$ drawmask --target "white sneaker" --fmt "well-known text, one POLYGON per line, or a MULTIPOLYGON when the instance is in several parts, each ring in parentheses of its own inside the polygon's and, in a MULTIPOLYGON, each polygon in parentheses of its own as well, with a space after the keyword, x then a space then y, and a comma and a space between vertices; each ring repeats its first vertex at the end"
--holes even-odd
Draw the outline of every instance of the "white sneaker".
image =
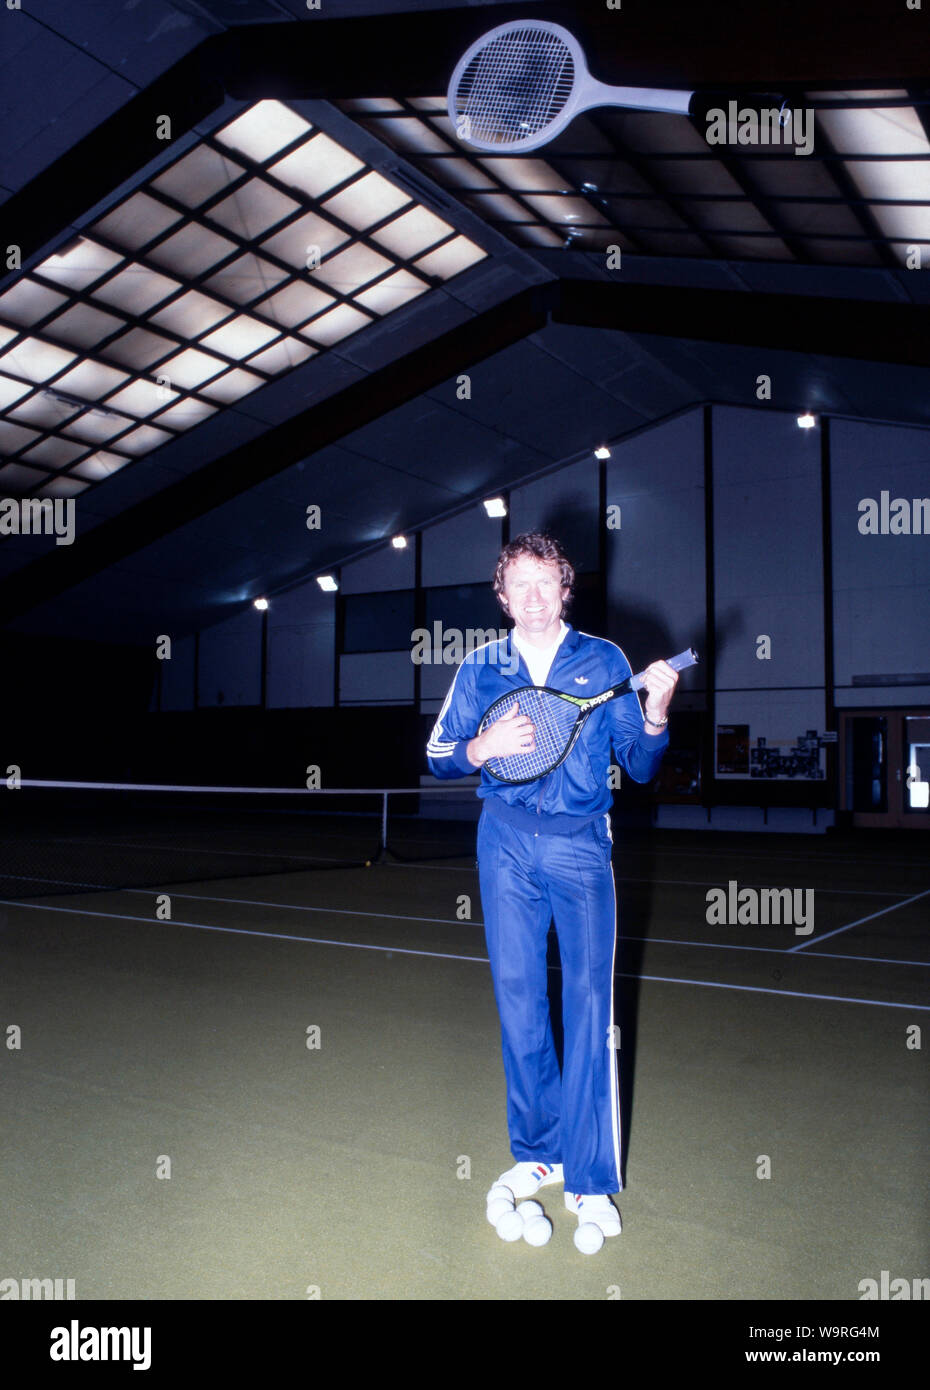
POLYGON ((529 1161, 516 1163, 513 1168, 501 1174, 493 1186, 502 1185, 510 1189, 515 1199, 532 1198, 541 1187, 564 1182, 562 1164, 553 1165, 529 1161))
POLYGON ((574 1194, 566 1191, 564 1195, 566 1208, 578 1216, 579 1224, 592 1223, 598 1225, 605 1237, 615 1236, 621 1234, 622 1226, 620 1214, 607 1194, 574 1194))

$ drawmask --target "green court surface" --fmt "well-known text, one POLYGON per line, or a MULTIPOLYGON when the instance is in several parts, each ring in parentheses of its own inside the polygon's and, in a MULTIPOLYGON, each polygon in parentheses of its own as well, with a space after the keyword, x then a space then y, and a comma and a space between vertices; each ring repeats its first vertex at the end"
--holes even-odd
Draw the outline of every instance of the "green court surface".
POLYGON ((3 902, 0 907, 2 1064, 3 1278, 73 1278, 77 1299, 328 1300, 858 1300, 860 1280, 927 1276, 927 1043, 913 1031, 926 1027, 930 874, 919 838, 747 836, 673 832, 630 835, 614 850, 622 936, 616 958, 626 1189, 617 1199, 625 1230, 590 1258, 576 1251, 560 1187, 539 1194, 555 1230, 546 1248, 504 1244, 485 1220, 485 1191, 509 1164, 498 1030, 473 859, 377 865, 3 902), (792 925, 707 925, 707 892, 729 884, 812 890, 813 930, 800 935, 792 925), (171 920, 156 919, 157 894, 170 894, 171 920), (459 919, 468 895, 472 920, 459 919))

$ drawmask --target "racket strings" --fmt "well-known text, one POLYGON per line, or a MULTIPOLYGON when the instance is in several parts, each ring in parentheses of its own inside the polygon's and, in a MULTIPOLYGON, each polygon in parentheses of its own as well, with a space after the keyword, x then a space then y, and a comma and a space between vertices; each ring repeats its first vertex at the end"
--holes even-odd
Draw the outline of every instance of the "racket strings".
POLYGON ((468 116, 473 137, 488 141, 526 139, 548 126, 559 114, 568 100, 574 86, 574 65, 570 51, 561 39, 543 30, 525 29, 499 36, 474 56, 463 73, 456 96, 457 111, 468 116))
MULTIPOLYGON (((570 741, 579 713, 578 707, 543 690, 525 691, 518 698, 518 716, 528 716, 535 730, 533 750, 490 760, 489 770, 509 781, 518 782, 542 777, 558 763, 570 741)), ((489 710, 486 725, 493 724, 513 708, 514 698, 510 696, 498 702, 501 708, 489 710)))

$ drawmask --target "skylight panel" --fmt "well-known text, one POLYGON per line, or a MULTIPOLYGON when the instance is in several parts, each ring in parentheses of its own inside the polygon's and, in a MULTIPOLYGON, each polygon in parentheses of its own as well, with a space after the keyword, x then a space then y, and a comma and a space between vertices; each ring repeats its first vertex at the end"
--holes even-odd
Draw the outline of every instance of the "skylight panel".
POLYGON ((38 432, 5 420, 0 420, 0 450, 9 453, 15 452, 30 444, 34 443, 40 438, 38 432))
POLYGON ((37 338, 23 338, 15 346, 0 354, 0 371, 14 374, 36 383, 44 382, 76 360, 77 355, 37 338))
POLYGON ((249 359, 249 365, 273 375, 288 370, 315 354, 316 350, 308 344, 292 337, 283 339, 249 359))
POLYGON ((127 381, 129 376, 125 372, 92 360, 85 360, 56 381, 55 389, 85 400, 98 400, 127 381))
POLYGON ((373 320, 349 305, 340 305, 327 313, 312 321, 302 332, 316 343, 326 346, 330 346, 369 324, 373 320))
POLYGON ((0 295, 0 317, 16 324, 29 326, 68 301, 64 295, 27 277, 0 295))
POLYGON ((149 452, 174 439, 174 435, 153 425, 144 425, 119 439, 119 449, 135 455, 141 455, 149 452))
POLYGON ((211 354, 193 349, 187 349, 162 363, 158 369, 158 375, 167 377, 172 383, 188 390, 196 389, 206 381, 217 375, 227 367, 227 363, 211 354))
POLYGON ((529 220, 530 215, 526 206, 522 205, 515 199, 503 193, 475 193, 466 195, 467 202, 482 217, 514 222, 525 222, 529 220))
POLYGON ((308 213, 269 238, 262 244, 263 248, 290 266, 302 271, 309 268, 314 255, 322 257, 346 242, 350 235, 329 221, 313 213, 308 213))
POLYGON ((191 428, 218 411, 218 407, 210 405, 200 400, 188 397, 180 401, 163 412, 159 417, 159 422, 181 431, 191 428))
POLYGON ((263 378, 240 368, 236 368, 229 371, 223 376, 203 387, 202 394, 229 404, 243 397, 265 383, 263 378))
MULTIPOLYGON (((404 269, 399 270, 355 297, 356 302, 373 312, 381 315, 388 314, 431 288, 428 283, 404 269)), ((308 325, 308 332, 312 333, 313 325, 308 325)))
POLYGON ((43 487, 38 490, 38 496, 60 496, 65 497, 77 495, 85 490, 90 485, 75 478, 64 476, 49 480, 43 487))
POLYGON ((281 181, 299 189, 310 197, 319 198, 328 191, 363 169, 364 163, 329 137, 320 132, 269 168, 269 172, 281 181))
POLYGON ((108 401, 108 405, 131 412, 135 416, 143 418, 153 414, 167 404, 178 399, 178 392, 159 382, 140 379, 121 390, 108 401))
POLYGON ((382 120, 376 117, 365 123, 389 142, 405 150, 417 153, 438 153, 451 154, 459 152, 435 131, 417 118, 393 118, 382 120))
POLYGON ((307 134, 313 127, 288 107, 273 99, 260 101, 218 132, 216 138, 222 144, 241 151, 255 161, 263 162, 301 136, 307 134))
POLYGON ((114 453, 106 451, 99 451, 84 459, 70 470, 73 475, 92 481, 96 481, 111 475, 126 466, 132 460, 114 453))
POLYGON ((207 145, 199 145, 152 181, 152 187, 190 208, 195 208, 243 175, 244 169, 227 155, 207 145))
POLYGON ((485 259, 486 252, 466 237, 458 236, 452 241, 421 257, 416 263, 416 268, 424 273, 443 279, 448 279, 480 260, 485 259))
POLYGON ((15 489, 27 490, 47 478, 47 474, 35 468, 17 463, 12 463, 0 468, 0 486, 4 491, 15 489))
POLYGON ((187 279, 196 278, 237 251, 237 244, 197 223, 190 223, 149 252, 148 259, 187 279))
POLYGON ((302 281, 295 281, 261 301, 255 307, 268 317, 285 327, 295 327, 335 302, 332 296, 318 287, 302 281))
POLYGON ((48 324, 48 333, 57 339, 84 349, 92 348, 105 338, 115 333, 125 325, 123 320, 87 304, 77 303, 48 324))
POLYGON ((143 192, 136 192, 122 204, 91 227, 92 232, 118 245, 137 250, 180 220, 181 214, 143 192))
POLYGON ((300 205, 262 179, 254 178, 237 188, 228 198, 209 210, 209 218, 230 230, 244 240, 256 240, 273 226, 299 211, 300 205))
POLYGON ((76 291, 84 289, 121 264, 124 258, 120 255, 85 237, 79 237, 75 244, 59 253, 54 254, 36 267, 35 273, 53 281, 65 288, 76 291))
POLYGON ((184 338, 195 338, 206 332, 233 312, 230 307, 215 299, 198 291, 190 290, 152 315, 152 322, 171 331, 184 338))
POLYGON ((9 418, 36 426, 42 429, 54 430, 81 410, 80 405, 55 398, 53 387, 39 392, 9 412, 9 418))
POLYGON ((92 443, 104 442, 112 438, 135 423, 130 417, 102 410, 87 411, 65 425, 65 433, 92 443))
POLYGON ((8 377, 0 375, 0 409, 3 409, 17 401, 29 392, 30 387, 8 377))
POLYGON ((177 342, 143 328, 133 328, 105 347, 105 355, 136 371, 143 370, 157 360, 178 347, 177 342))
POLYGON ((363 244, 357 243, 327 260, 313 272, 314 278, 322 281, 347 296, 379 275, 393 268, 391 261, 363 244))
POLYGON ((250 252, 242 255, 204 282, 206 287, 215 293, 223 295, 241 305, 249 303, 260 295, 275 287, 287 278, 287 273, 268 260, 250 252))
POLYGON ((0 346, 4 346, 13 340, 17 335, 17 330, 0 325, 0 346))
POLYGON ((41 463, 56 468, 65 467, 87 452, 86 445, 75 443, 62 438, 48 438, 40 442, 23 454, 24 461, 41 463))
POLYGON ((132 263, 94 291, 94 297, 116 306, 130 316, 138 317, 181 288, 180 282, 140 265, 132 263))
POLYGON ((416 207, 394 219, 391 223, 371 234, 373 239, 401 258, 411 258, 451 234, 454 230, 452 226, 424 207, 416 207))
POLYGON ((379 174, 370 172, 324 203, 324 210, 331 213, 359 230, 363 230, 411 202, 411 197, 379 174))
POLYGON ((213 348, 229 357, 241 359, 251 354, 278 336, 278 330, 246 315, 239 315, 202 339, 204 347, 213 348))

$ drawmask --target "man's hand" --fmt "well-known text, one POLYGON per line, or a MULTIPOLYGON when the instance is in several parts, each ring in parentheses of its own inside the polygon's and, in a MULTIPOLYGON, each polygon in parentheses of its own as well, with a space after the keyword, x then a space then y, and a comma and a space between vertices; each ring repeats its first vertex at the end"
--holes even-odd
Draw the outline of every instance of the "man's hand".
POLYGON ((470 741, 466 750, 467 757, 474 766, 479 767, 490 758, 508 756, 518 753, 532 752, 535 748, 534 727, 528 716, 518 716, 518 703, 515 699, 513 708, 482 733, 470 741))
POLYGON ((646 691, 645 718, 660 723, 666 718, 670 703, 679 679, 679 673, 664 661, 657 661, 649 666, 643 673, 643 687, 646 691))

